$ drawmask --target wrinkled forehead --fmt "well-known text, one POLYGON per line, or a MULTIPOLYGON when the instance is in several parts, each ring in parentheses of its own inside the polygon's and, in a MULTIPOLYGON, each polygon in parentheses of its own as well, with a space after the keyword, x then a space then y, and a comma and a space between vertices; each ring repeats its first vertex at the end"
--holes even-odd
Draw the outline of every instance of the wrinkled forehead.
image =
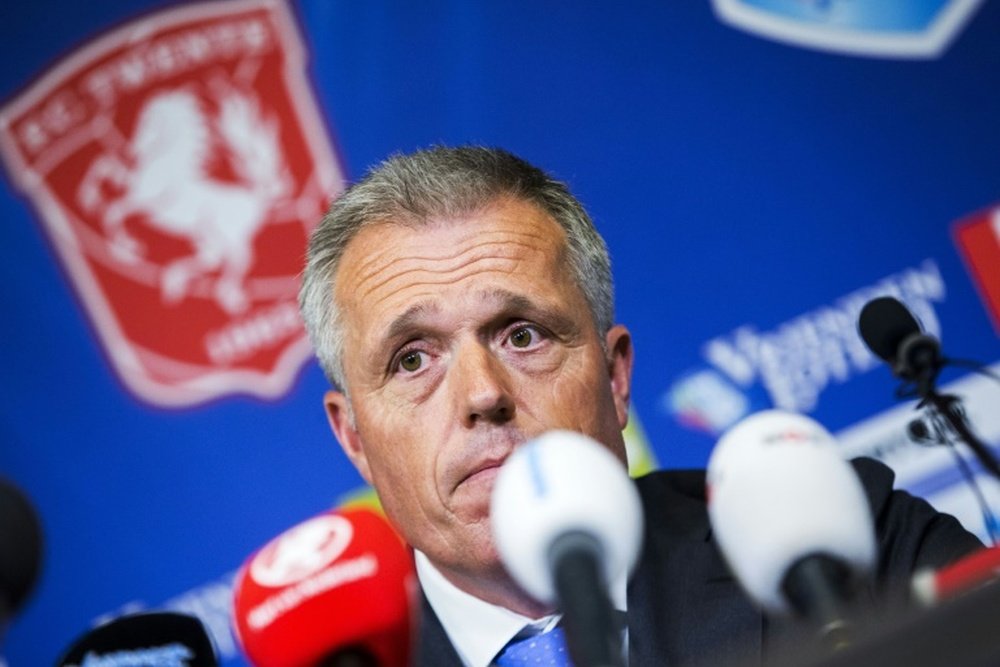
POLYGON ((565 230, 546 213, 532 203, 511 199, 494 202, 491 206, 461 216, 441 216, 420 220, 396 219, 371 222, 356 233, 346 246, 336 273, 335 296, 340 312, 365 319, 366 311, 378 308, 404 290, 407 296, 433 297, 446 293, 455 296, 454 285, 476 285, 476 278, 515 282, 523 280, 540 286, 575 283, 569 262, 565 230))
POLYGON ((338 294, 353 295, 354 282, 364 274, 364 270, 377 266, 380 260, 393 259, 393 253, 422 255, 429 261, 452 252, 459 253, 470 241, 493 236, 495 249, 503 242, 525 244, 547 253, 554 253, 562 269, 569 271, 567 234, 564 229, 544 209, 529 201, 508 197, 501 197, 479 207, 456 213, 439 214, 425 217, 402 213, 397 216, 371 220, 359 228, 345 245, 334 279, 338 294), (393 246, 400 239, 404 239, 405 247, 393 246), (362 275, 358 275, 357 268, 362 268, 362 275))

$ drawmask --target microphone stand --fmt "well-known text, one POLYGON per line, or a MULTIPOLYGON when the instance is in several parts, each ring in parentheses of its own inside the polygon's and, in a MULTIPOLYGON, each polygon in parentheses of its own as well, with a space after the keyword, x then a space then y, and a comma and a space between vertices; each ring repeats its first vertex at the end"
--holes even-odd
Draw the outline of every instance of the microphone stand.
POLYGON ((568 646, 574 664, 580 667, 623 667, 624 659, 620 632, 613 621, 613 609, 606 587, 600 563, 601 546, 591 535, 581 531, 564 534, 552 544, 549 551, 554 573, 554 582, 563 616, 568 646))
MULTIPOLYGON (((1000 480, 1000 464, 987 446, 970 429, 961 406, 961 400, 954 395, 938 393, 936 385, 937 377, 941 368, 948 362, 939 356, 935 345, 922 346, 912 348, 914 353, 901 355, 901 365, 894 369, 897 375, 904 380, 904 385, 900 387, 899 396, 905 396, 903 389, 908 382, 915 384, 915 392, 921 399, 916 408, 925 408, 931 415, 932 421, 935 416, 944 421, 959 438, 966 443, 980 462, 983 468, 1000 480)), ((919 338, 933 339, 921 335, 919 338)))
POLYGON ((935 412, 939 417, 943 418, 950 428, 961 440, 967 444, 984 468, 998 479, 1000 479, 1000 464, 986 445, 972 432, 965 418, 960 399, 953 395, 941 394, 932 386, 920 394, 922 399, 917 408, 924 407, 935 412))

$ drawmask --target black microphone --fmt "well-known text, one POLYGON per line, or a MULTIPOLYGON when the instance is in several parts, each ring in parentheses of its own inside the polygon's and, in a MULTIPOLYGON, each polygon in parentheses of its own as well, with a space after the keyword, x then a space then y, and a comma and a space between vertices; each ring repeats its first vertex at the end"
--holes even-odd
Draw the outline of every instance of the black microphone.
POLYGON ((894 374, 901 379, 914 382, 933 382, 943 365, 939 340, 923 332, 920 325, 903 303, 893 297, 883 296, 869 301, 861 310, 858 323, 859 333, 866 344, 874 354, 889 364, 894 374))
POLYGON ((90 665, 151 665, 177 667, 218 667, 219 663, 215 648, 203 624, 193 616, 170 612, 148 612, 124 616, 97 627, 80 637, 66 652, 57 663, 57 667, 86 667, 90 665))
MULTIPOLYGON (((916 395, 922 399, 918 407, 930 406, 971 449, 985 469, 1000 480, 1000 464, 985 443, 980 440, 967 424, 958 399, 954 396, 940 394, 936 388, 936 381, 942 367, 950 362, 943 357, 938 340, 922 331, 920 325, 906 307, 894 297, 883 296, 873 299, 862 308, 859 316, 858 327, 861 337, 874 354, 890 364, 893 373, 902 380, 915 386, 916 395)), ((900 390, 897 395, 906 396, 900 390)))
POLYGON ((4 625, 23 605, 37 582, 41 567, 42 545, 42 532, 37 514, 27 497, 12 483, 0 480, 0 626, 4 625))

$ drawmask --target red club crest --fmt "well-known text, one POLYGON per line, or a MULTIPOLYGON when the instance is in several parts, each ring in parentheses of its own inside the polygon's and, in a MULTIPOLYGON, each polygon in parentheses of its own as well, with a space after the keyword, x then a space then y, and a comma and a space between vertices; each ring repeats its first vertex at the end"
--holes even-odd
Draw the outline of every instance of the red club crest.
POLYGON ((296 296, 308 235, 342 180, 304 72, 304 46, 285 4, 267 0, 194 4, 149 15, 114 30, 70 54, 0 112, 0 145, 8 168, 35 205, 112 362, 126 385, 147 401, 181 407, 233 392, 272 396, 283 394, 311 352, 298 314, 296 296))

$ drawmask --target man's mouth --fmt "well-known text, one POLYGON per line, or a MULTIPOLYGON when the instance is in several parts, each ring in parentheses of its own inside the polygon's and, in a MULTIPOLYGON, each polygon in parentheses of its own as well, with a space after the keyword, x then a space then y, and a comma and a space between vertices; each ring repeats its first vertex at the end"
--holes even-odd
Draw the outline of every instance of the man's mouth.
POLYGON ((519 432, 510 432, 496 435, 488 440, 468 444, 469 459, 461 461, 456 461, 455 474, 452 478, 451 487, 452 492, 460 488, 470 488, 483 487, 490 490, 501 467, 515 450, 528 439, 525 435, 519 432))
POLYGON ((493 460, 485 461, 481 464, 477 466, 462 480, 461 485, 469 485, 492 484, 506 458, 498 460, 493 460))

